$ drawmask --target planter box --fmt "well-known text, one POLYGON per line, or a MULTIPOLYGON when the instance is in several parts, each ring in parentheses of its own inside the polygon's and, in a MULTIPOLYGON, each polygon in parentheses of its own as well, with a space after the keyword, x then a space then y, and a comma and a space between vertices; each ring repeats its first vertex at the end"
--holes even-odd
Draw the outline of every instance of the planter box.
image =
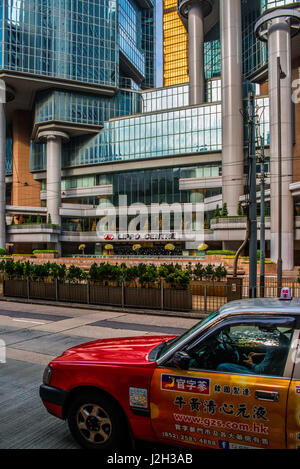
POLYGON ((44 282, 30 281, 29 284, 29 294, 30 298, 43 299, 56 300, 56 284, 52 282, 44 282))
POLYGON ((193 282, 192 283, 192 289, 193 295, 195 295, 204 296, 205 292, 205 285, 206 287, 206 295, 212 297, 227 297, 227 283, 223 282, 200 282, 195 281, 193 282))
POLYGON ((58 300, 61 301, 66 301, 80 303, 87 303, 88 295, 87 285, 85 284, 69 283, 71 284, 65 283, 58 283, 58 300))
POLYGON ((33 255, 37 258, 44 259, 51 259, 58 258, 59 256, 59 254, 57 253, 36 253, 33 255))
POLYGON ((18 297, 27 298, 28 296, 27 286, 27 282, 23 280, 4 280, 3 283, 3 291, 5 296, 12 297, 18 297))
MULTIPOLYGON (((20 280, 4 280, 4 296, 43 299, 54 300, 86 304, 108 305, 115 306, 122 306, 122 286, 105 286, 82 283, 63 283, 57 282, 57 287, 55 282, 44 282, 20 280)), ((136 307, 148 309, 161 309, 162 292, 160 288, 146 288, 124 287, 124 307, 136 307)), ((164 288, 163 295, 163 308, 167 310, 182 311, 192 311, 192 290, 176 290, 164 288)))
POLYGON ((122 287, 113 286, 90 285, 90 303, 93 304, 118 306, 122 306, 122 287))
POLYGON ((168 310, 183 311, 188 311, 192 310, 192 289, 184 290, 164 289, 164 309, 168 310))
POLYGON ((132 307, 138 307, 156 309, 161 309, 161 290, 154 288, 146 288, 124 287, 124 297, 125 301, 124 302, 125 306, 132 307))

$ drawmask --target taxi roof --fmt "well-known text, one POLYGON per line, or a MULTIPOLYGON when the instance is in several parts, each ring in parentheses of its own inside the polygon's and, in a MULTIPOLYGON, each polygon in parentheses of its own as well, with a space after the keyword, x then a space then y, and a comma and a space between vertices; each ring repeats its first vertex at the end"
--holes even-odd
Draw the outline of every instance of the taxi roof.
POLYGON ((291 300, 282 300, 278 298, 254 298, 256 299, 236 300, 224 305, 219 309, 219 315, 225 315, 235 313, 245 312, 254 313, 270 313, 274 312, 285 313, 285 314, 290 313, 300 315, 300 298, 294 298, 291 300))

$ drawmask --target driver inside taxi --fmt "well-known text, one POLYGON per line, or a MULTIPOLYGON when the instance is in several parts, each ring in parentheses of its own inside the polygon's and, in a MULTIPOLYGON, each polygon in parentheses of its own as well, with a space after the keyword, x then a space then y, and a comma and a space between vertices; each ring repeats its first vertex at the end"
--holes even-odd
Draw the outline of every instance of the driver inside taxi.
MULTIPOLYGON (((264 374, 273 374, 281 370, 283 364, 282 362, 285 356, 285 352, 287 344, 287 337, 277 329, 272 329, 272 335, 277 343, 272 345, 268 345, 264 353, 251 351, 245 359, 241 362, 245 364, 229 363, 223 363, 218 365, 216 371, 223 372, 227 372, 247 374, 263 375, 264 374)), ((270 333, 271 329, 264 331, 270 333)))
POLYGON ((277 354, 277 347, 270 347, 266 353, 250 352, 248 356, 247 360, 243 360, 246 366, 236 364, 232 363, 225 363, 221 364, 217 367, 217 371, 223 372, 227 372, 253 374, 263 374, 269 370, 270 366, 274 363, 274 359, 277 354), (254 360, 255 357, 260 357, 262 356, 264 357, 262 361, 258 364, 255 363, 254 360))

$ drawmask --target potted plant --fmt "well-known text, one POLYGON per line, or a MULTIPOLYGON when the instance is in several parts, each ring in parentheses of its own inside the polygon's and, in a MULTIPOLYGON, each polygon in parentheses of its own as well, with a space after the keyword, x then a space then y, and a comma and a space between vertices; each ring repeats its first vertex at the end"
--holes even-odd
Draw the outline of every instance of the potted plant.
POLYGON ((79 244, 78 250, 81 251, 82 255, 84 255, 84 253, 86 246, 85 244, 81 244, 80 246, 79 244))

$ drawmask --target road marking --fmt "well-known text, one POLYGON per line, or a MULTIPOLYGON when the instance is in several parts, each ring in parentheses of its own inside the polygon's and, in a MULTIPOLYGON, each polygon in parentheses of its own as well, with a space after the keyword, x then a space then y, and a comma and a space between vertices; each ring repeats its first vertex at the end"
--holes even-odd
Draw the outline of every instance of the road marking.
POLYGON ((12 347, 7 347, 6 352, 6 358, 8 359, 12 359, 29 363, 33 363, 43 365, 47 365, 51 360, 55 358, 55 356, 48 355, 40 353, 32 352, 20 349, 16 349, 12 347))
POLYGON ((28 320, 12 319, 12 321, 18 322, 29 323, 42 325, 46 324, 44 322, 40 322, 28 320))

